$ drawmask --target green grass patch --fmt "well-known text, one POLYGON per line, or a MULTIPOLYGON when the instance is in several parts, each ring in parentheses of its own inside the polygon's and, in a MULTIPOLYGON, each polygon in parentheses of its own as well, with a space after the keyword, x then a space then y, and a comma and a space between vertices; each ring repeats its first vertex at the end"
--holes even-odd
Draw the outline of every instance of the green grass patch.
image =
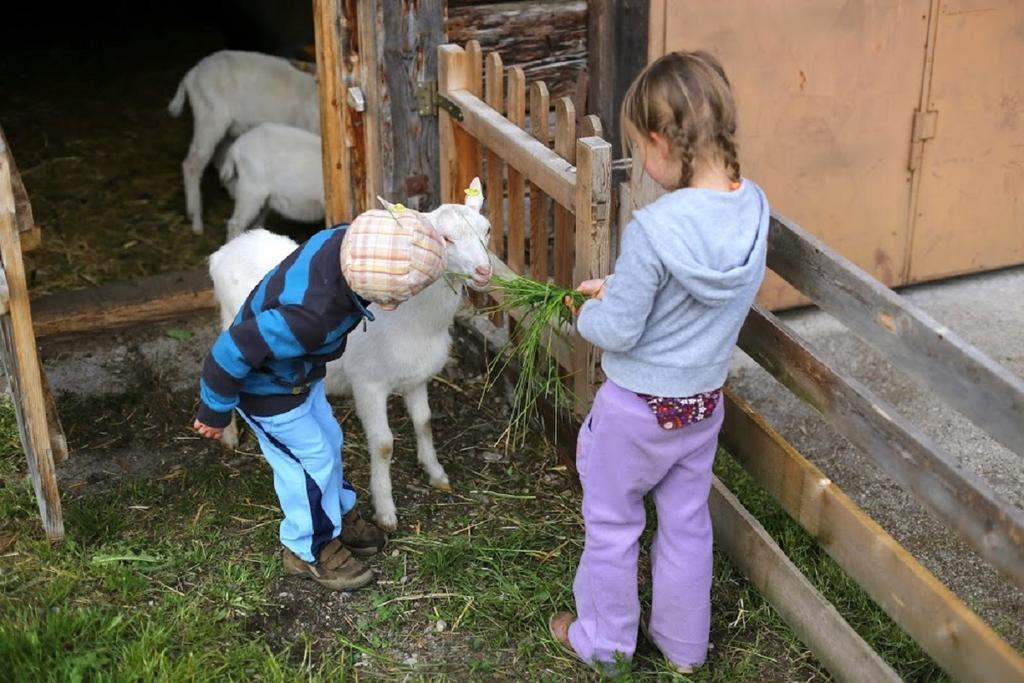
MULTIPOLYGON (((346 597, 279 576, 276 503, 270 472, 258 455, 226 454, 208 443, 182 440, 194 398, 153 392, 80 402, 61 400, 75 459, 97 458, 104 476, 81 486, 65 486, 63 500, 69 538, 55 547, 42 540, 10 408, 0 408, 0 666, 15 681, 116 680, 480 680, 594 680, 598 677, 559 648, 547 634, 547 619, 555 610, 572 608, 572 583, 583 540, 578 497, 549 447, 534 438, 499 462, 486 462, 476 455, 492 448, 495 426, 505 419, 501 406, 477 408, 482 381, 458 394, 438 385, 434 391, 435 439, 456 490, 452 495, 429 491, 415 462, 415 443, 409 419, 393 410, 396 439, 394 479, 401 526, 384 555, 371 560, 380 580, 374 588, 346 597), (150 453, 150 468, 121 460, 150 453)), ((749 582, 717 551, 714 564, 712 644, 707 666, 688 678, 674 673, 644 639, 623 681, 683 680, 700 681, 830 680, 829 676, 749 582)), ((945 681, 940 671, 724 453, 715 469, 798 565, 849 621, 908 681, 945 681)), ((358 421, 348 419, 346 473, 359 485, 369 480, 358 421)), ((641 554, 641 600, 650 604, 647 552, 641 554)))

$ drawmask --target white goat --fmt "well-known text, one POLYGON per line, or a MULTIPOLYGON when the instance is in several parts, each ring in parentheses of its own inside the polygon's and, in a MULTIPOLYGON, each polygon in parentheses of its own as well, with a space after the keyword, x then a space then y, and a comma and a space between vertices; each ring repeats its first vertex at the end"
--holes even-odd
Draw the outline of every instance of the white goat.
POLYGON ((194 131, 188 154, 182 165, 187 209, 195 233, 200 234, 203 230, 200 184, 203 173, 222 138, 229 133, 235 137, 260 123, 273 122, 295 126, 319 134, 319 115, 317 86, 315 77, 292 66, 287 60, 259 53, 224 50, 214 53, 200 60, 182 79, 168 109, 172 116, 180 115, 187 97, 193 111, 194 131))
POLYGON ((292 220, 307 222, 321 221, 324 217, 324 188, 323 184, 321 139, 318 135, 295 127, 272 123, 263 123, 242 134, 229 148, 220 169, 220 179, 235 201, 234 211, 227 225, 227 240, 231 240, 245 230, 268 208, 292 220))
MULTIPOLYGON (((327 365, 326 390, 331 395, 351 393, 366 436, 371 459, 371 488, 377 524, 388 530, 396 529, 397 519, 389 474, 394 442, 387 418, 387 399, 392 393, 402 394, 417 435, 417 458, 435 489, 450 490, 448 477, 438 460, 433 443, 427 387, 432 377, 442 370, 448 358, 451 342, 449 330, 461 301, 465 283, 479 291, 488 285, 492 271, 487 244, 491 226, 480 211, 483 201, 479 179, 474 179, 464 205, 445 204, 426 216, 446 240, 449 272, 467 274, 465 281, 454 282, 444 277, 393 311, 384 311, 375 304, 370 309, 376 320, 350 333, 345 354, 327 365)), ((298 246, 289 239, 255 228, 224 245, 210 259, 210 273, 221 314, 222 328, 230 324, 244 300, 263 276, 298 246)), ((226 446, 235 447, 239 439, 234 420, 222 437, 226 446)))

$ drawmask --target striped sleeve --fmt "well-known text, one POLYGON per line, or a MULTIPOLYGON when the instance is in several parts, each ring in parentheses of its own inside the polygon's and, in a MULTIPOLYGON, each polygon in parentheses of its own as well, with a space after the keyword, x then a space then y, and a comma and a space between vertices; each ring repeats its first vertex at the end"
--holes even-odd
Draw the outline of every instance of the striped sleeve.
POLYGON ((264 365, 267 361, 297 358, 312 352, 320 346, 325 336, 319 317, 301 306, 289 305, 264 311, 253 317, 237 323, 219 335, 205 361, 200 381, 200 404, 197 420, 211 427, 225 427, 230 421, 230 413, 237 405, 242 383, 251 371, 264 365))

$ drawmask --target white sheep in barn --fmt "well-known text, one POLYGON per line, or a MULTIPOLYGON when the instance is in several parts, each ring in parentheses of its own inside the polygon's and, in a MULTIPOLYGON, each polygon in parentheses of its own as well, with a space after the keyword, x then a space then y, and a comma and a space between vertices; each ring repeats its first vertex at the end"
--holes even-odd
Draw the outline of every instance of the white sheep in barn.
POLYGON ((221 165, 220 176, 222 182, 235 201, 233 213, 227 225, 227 239, 231 240, 249 227, 263 212, 266 207, 292 220, 307 222, 321 221, 324 217, 324 194, 321 141, 319 136, 302 129, 274 123, 263 123, 242 134, 229 148, 221 165))
POLYGON ((187 97, 193 113, 194 131, 188 154, 182 165, 186 198, 186 207, 195 233, 202 233, 203 229, 200 187, 201 178, 219 143, 226 134, 237 136, 260 123, 271 122, 295 126, 319 135, 319 111, 317 86, 315 77, 292 66, 287 60, 259 53, 224 50, 201 59, 183 78, 167 110, 174 116, 180 115, 187 97))
MULTIPOLYGON (((434 488, 449 490, 449 480, 434 450, 427 390, 431 378, 442 370, 449 356, 451 341, 449 329, 461 302, 465 283, 479 291, 488 285, 492 271, 488 249, 490 224, 480 211, 483 201, 479 179, 474 179, 464 205, 446 204, 425 215, 446 240, 449 272, 467 274, 464 282, 443 277, 391 312, 374 305, 370 308, 376 320, 351 332, 345 354, 327 365, 326 392, 332 395, 352 393, 371 456, 371 488, 377 524, 391 531, 398 525, 390 478, 393 438, 387 419, 387 400, 390 394, 402 394, 415 429, 418 459, 434 488)), ((271 269, 298 246, 290 239, 256 228, 227 243, 210 257, 210 273, 221 314, 222 327, 228 326, 254 286, 271 269)), ((221 437, 226 446, 236 447, 239 439, 234 420, 221 437)))

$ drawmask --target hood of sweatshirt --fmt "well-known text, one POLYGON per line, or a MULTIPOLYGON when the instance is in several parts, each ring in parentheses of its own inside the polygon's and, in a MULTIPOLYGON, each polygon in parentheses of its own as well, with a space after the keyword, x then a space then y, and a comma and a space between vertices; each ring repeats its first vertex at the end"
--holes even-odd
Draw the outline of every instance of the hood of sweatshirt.
POLYGON ((763 192, 753 181, 744 178, 740 187, 730 192, 693 188, 685 188, 669 193, 634 213, 634 220, 646 233, 652 244, 658 244, 658 256, 668 271, 689 293, 707 306, 725 305, 747 284, 762 277, 766 251, 770 214, 768 202, 763 192))

